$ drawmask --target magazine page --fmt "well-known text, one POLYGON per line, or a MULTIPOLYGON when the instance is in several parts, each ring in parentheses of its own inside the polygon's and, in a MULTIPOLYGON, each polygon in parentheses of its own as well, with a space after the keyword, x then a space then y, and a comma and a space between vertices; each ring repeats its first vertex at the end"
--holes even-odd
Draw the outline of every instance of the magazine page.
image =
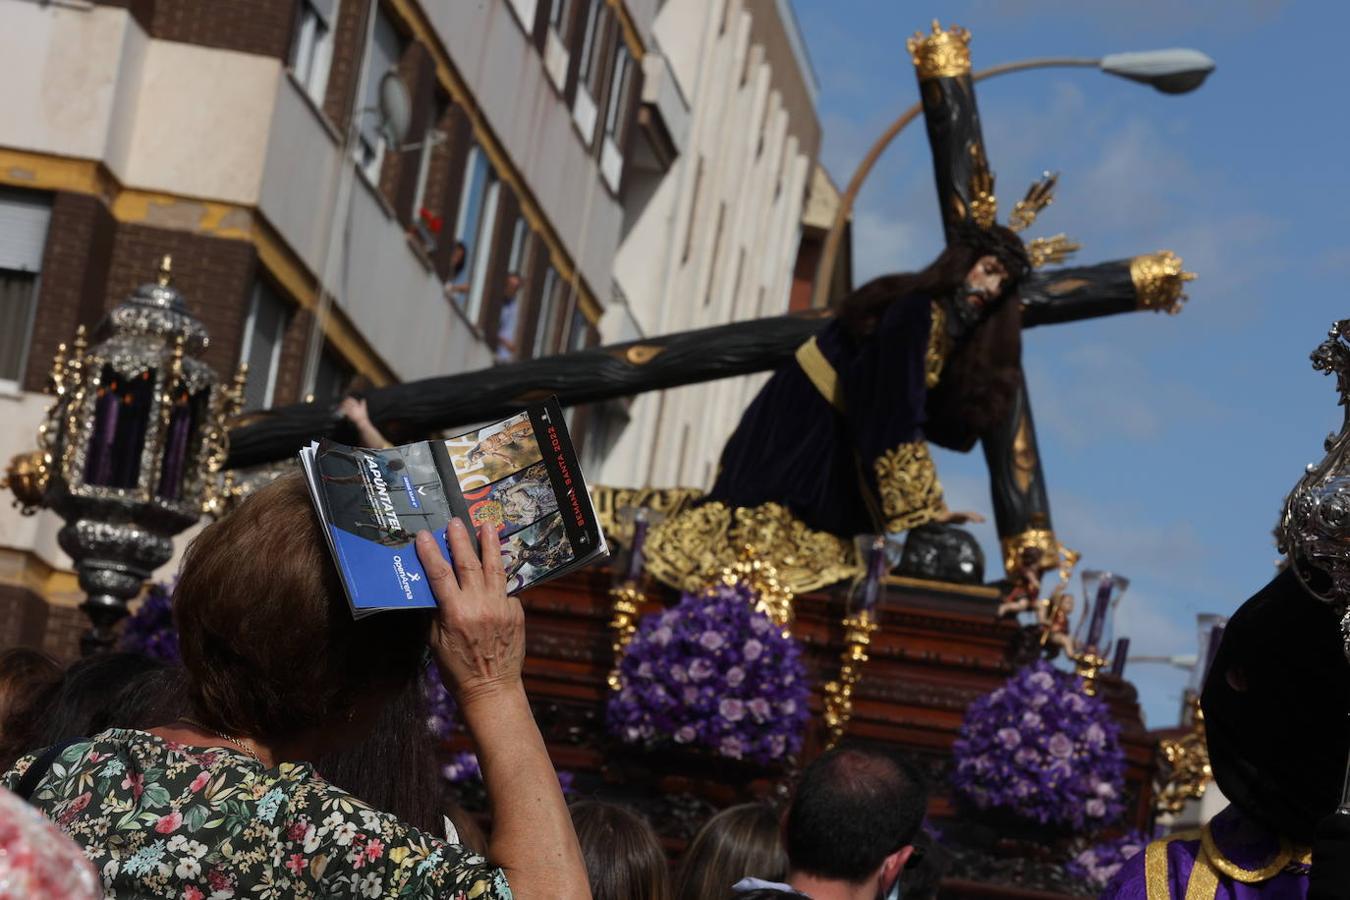
POLYGON ((443 442, 473 523, 492 522, 500 535, 510 594, 601 557, 607 550, 579 468, 562 412, 554 399, 514 416, 443 442))
POLYGON ((440 468, 428 442, 381 450, 355 448, 325 440, 309 449, 306 471, 355 615, 395 608, 428 608, 436 605, 413 545, 416 532, 425 529, 437 535, 444 554, 443 534, 454 510, 443 486, 440 468))

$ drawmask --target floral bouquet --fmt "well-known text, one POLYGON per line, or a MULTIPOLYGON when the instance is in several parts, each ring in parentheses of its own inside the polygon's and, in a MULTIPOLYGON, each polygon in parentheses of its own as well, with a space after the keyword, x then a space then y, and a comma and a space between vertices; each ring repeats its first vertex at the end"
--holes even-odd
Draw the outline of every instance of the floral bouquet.
POLYGON ((799 645, 754 608, 755 594, 746 584, 719 584, 703 593, 685 594, 674 608, 644 617, 619 660, 620 689, 611 695, 606 713, 609 732, 623 742, 648 746, 683 746, 706 749, 724 757, 776 764, 800 750, 808 711, 808 685, 799 645))
POLYGON ((119 646, 121 650, 141 653, 147 656, 173 664, 181 662, 177 633, 172 614, 172 600, 173 585, 160 582, 152 582, 145 598, 136 611, 124 622, 119 646))
POLYGON ((1100 891, 1106 887, 1125 863, 1143 850, 1149 841, 1148 837, 1137 831, 1133 831, 1122 836, 1088 848, 1075 855, 1065 867, 1069 874, 1085 882, 1095 891, 1100 891))
POLYGON ((427 716, 427 725, 429 732, 443 742, 448 740, 459 728, 456 702, 443 684, 434 662, 428 662, 422 674, 420 685, 427 716))
POLYGON ((1124 755, 1119 743, 1119 729, 1102 700, 1084 693, 1081 680, 1040 661, 1016 673, 1006 684, 971 704, 954 747, 954 785, 957 795, 981 810, 1002 810, 1026 821, 1069 828, 1076 832, 1093 831, 1113 821, 1122 811, 1124 755))

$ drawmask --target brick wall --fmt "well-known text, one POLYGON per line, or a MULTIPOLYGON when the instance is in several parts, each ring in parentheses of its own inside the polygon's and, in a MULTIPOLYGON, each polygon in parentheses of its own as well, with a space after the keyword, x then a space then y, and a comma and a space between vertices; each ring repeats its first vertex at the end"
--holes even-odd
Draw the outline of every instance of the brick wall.
POLYGON ((363 54, 367 11, 370 0, 343 0, 340 6, 332 59, 323 110, 328 119, 341 130, 345 130, 349 122, 363 54))
POLYGON ((297 14, 296 0, 96 0, 104 5, 126 8, 151 37, 203 46, 269 56, 283 60, 287 58, 297 14))
POLYGON ((189 310, 203 322, 210 337, 210 344, 203 359, 224 379, 232 377, 238 364, 243 328, 258 268, 256 253, 251 243, 141 225, 119 223, 115 231, 112 258, 105 289, 105 303, 108 308, 121 302, 139 286, 153 280, 160 257, 166 253, 173 255, 174 286, 185 296, 189 310))
POLYGON ((34 321, 23 386, 28 391, 44 390, 52 359, 60 343, 72 341, 78 325, 84 324, 91 332, 105 309, 104 290, 111 253, 115 222, 99 198, 83 194, 59 193, 52 196, 52 211, 42 265, 37 314, 34 321))

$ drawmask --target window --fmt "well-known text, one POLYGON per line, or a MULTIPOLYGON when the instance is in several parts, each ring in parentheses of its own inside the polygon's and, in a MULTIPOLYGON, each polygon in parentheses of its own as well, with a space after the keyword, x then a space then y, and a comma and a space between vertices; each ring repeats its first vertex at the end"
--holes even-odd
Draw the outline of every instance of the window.
POLYGON ((324 346, 317 369, 313 394, 315 403, 328 406, 335 405, 343 396, 353 377, 353 370, 330 346, 324 346))
POLYGON ((569 330, 567 348, 569 352, 583 349, 589 346, 590 324, 583 311, 579 300, 573 310, 569 330))
POLYGON ((547 30, 544 49, 544 65, 557 90, 561 91, 565 89, 567 72, 570 62, 570 53, 568 49, 568 27, 573 9, 573 0, 554 0, 549 12, 547 30))
POLYGON ((573 119, 588 147, 593 143, 598 112, 595 96, 598 92, 598 85, 602 69, 601 55, 603 48, 604 0, 586 0, 586 11, 583 25, 578 74, 577 91, 573 106, 573 119))
POLYGON ((519 327, 523 294, 522 289, 528 278, 528 270, 531 232, 525 218, 517 216, 512 231, 511 243, 507 258, 505 281, 502 288, 501 302, 498 311, 498 321, 496 339, 496 358, 500 361, 510 361, 517 357, 519 349, 519 327))
POLYGON ((626 45, 620 42, 615 58, 610 82, 601 158, 601 169, 607 183, 612 191, 618 192, 623 168, 623 151, 633 78, 633 61, 626 45))
POLYGON ((241 361, 249 366, 245 388, 244 410, 266 409, 272 405, 277 374, 285 333, 290 317, 290 307, 267 282, 260 280, 256 283, 245 327, 240 356, 241 361))
POLYGON ((27 348, 37 306, 39 278, 50 218, 50 201, 44 194, 4 190, 0 194, 0 382, 15 389, 22 380, 27 360, 27 348))
POLYGON ((323 106, 330 69, 339 5, 339 0, 300 0, 294 41, 289 62, 291 70, 309 97, 319 106, 323 106))
POLYGON ((380 85, 385 74, 397 68, 402 55, 403 40, 382 8, 377 7, 371 43, 366 55, 362 81, 362 92, 356 117, 359 124, 358 133, 357 159, 363 171, 372 182, 378 182, 386 148, 386 139, 381 129, 380 102, 380 85))
POLYGON ((561 311, 568 286, 559 275, 555 268, 550 265, 545 273, 536 325, 532 354, 535 358, 552 354, 556 350, 561 321, 561 311))
POLYGON ((500 185, 481 147, 475 144, 470 150, 466 162, 460 205, 456 219, 455 240, 464 246, 464 269, 453 278, 452 294, 471 322, 477 323, 482 310, 491 250, 491 237, 495 228, 500 185))

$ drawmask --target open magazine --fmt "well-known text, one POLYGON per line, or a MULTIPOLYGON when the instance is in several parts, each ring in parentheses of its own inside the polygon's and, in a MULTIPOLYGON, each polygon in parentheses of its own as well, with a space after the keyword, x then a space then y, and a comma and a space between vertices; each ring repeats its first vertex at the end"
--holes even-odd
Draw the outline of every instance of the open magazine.
POLYGON ((355 617, 397 608, 430 608, 436 605, 413 543, 418 530, 431 530, 447 560, 451 559, 443 535, 452 515, 464 521, 477 548, 477 525, 492 522, 499 531, 508 592, 512 594, 603 557, 608 552, 556 398, 508 419, 447 440, 424 441, 382 450, 349 447, 326 439, 301 449, 300 460, 355 617))

